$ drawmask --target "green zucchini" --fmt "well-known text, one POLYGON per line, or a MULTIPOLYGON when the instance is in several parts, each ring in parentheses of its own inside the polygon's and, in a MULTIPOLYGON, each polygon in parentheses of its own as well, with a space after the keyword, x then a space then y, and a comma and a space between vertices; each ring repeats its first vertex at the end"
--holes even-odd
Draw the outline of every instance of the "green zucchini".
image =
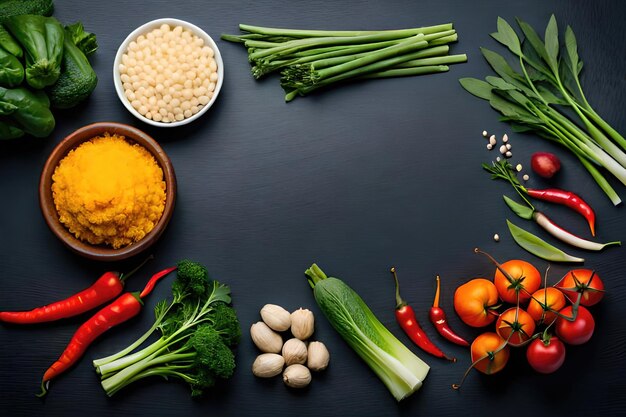
POLYGON ((51 16, 54 9, 54 5, 52 0, 0 0, 0 20, 13 16, 27 14, 32 14, 46 16, 51 16))
POLYGON ((96 87, 98 79, 95 72, 88 61, 85 55, 74 43, 66 30, 66 35, 64 39, 64 51, 61 70, 61 74, 56 83, 47 89, 52 107, 57 108, 64 109, 73 107, 88 97, 96 87))

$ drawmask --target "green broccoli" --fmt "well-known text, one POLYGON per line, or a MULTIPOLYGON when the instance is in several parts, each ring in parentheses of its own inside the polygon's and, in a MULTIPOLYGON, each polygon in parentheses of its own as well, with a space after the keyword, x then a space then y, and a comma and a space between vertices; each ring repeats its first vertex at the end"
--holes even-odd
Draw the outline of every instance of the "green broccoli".
POLYGON ((136 341, 118 353, 92 362, 102 379, 101 383, 107 395, 111 396, 129 384, 147 377, 158 376, 181 379, 191 385, 191 396, 200 395, 219 381, 229 379, 233 374, 235 367, 235 357, 232 349, 238 344, 241 334, 239 323, 235 311, 230 305, 230 287, 210 279, 206 268, 200 264, 187 260, 178 262, 177 277, 172 286, 172 301, 161 300, 155 307, 155 321, 151 328, 136 341), (140 350, 136 350, 157 330, 161 335, 158 340, 140 350))

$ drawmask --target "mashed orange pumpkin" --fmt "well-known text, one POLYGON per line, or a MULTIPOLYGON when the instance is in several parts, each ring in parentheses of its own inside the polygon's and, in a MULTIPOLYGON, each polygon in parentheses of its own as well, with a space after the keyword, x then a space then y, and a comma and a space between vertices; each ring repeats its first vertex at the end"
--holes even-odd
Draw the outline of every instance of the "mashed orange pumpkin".
POLYGON ((153 229, 161 217, 165 206, 166 188, 162 170, 152 155, 140 145, 128 143, 123 136, 105 134, 85 142, 70 152, 60 162, 53 175, 52 191, 54 201, 60 220, 78 239, 94 244, 104 244, 116 248, 123 247, 140 240, 153 229))

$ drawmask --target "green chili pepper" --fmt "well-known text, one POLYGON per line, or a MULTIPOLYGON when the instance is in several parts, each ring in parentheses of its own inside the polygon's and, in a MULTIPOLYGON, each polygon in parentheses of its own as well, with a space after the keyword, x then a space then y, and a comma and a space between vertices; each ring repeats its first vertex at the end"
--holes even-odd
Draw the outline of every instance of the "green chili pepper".
POLYGON ((55 126, 55 120, 49 108, 50 104, 48 97, 43 92, 39 91, 34 92, 22 87, 11 89, 0 87, 0 115, 5 114, 0 121, 5 124, 0 130, 0 139, 11 139, 16 137, 16 128, 27 134, 37 137, 46 137, 51 133, 55 126))
POLYGON ((26 81, 32 88, 41 89, 55 83, 60 75, 63 52, 64 28, 55 18, 35 15, 19 15, 8 18, 4 23, 9 31, 24 48, 26 65, 25 66, 26 81))
POLYGON ((4 27, 5 26, 0 25, 0 47, 1 47, 14 56, 18 58, 23 58, 23 51, 19 44, 4 27))
POLYGON ((24 78, 24 68, 17 58, 0 47, 0 86, 9 87, 15 87, 21 84, 24 78))
POLYGON ((543 259, 556 262, 565 262, 580 263, 584 262, 584 259, 572 256, 555 247, 529 232, 515 225, 507 219, 507 223, 510 233, 517 244, 530 253, 543 259))

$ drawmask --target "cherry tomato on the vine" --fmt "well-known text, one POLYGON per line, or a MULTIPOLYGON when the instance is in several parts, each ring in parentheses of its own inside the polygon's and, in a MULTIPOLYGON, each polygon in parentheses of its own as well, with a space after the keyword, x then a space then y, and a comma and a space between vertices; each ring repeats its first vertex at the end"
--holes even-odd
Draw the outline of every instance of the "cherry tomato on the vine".
MULTIPOLYGON (((595 326, 595 321, 589 310, 582 306, 578 306, 577 314, 572 322, 562 317, 558 317, 555 326, 557 336, 565 343, 573 345, 579 345, 585 343, 592 337, 595 326)), ((573 317, 573 306, 568 306, 563 309, 560 312, 563 316, 571 318, 573 317)))
POLYGON ((486 332, 475 338, 471 345, 471 359, 475 369, 485 374, 489 375, 498 372, 504 368, 509 358, 510 350, 509 346, 505 344, 505 340, 501 338, 498 334, 490 332, 486 332), (479 359, 484 357, 481 361, 479 359))
POLYGON ((547 374, 552 373, 559 369, 565 361, 566 351, 564 344, 555 336, 550 336, 546 341, 541 338, 536 339, 530 343, 526 352, 527 359, 532 368, 539 373, 547 374))
POLYGON ((565 294, 572 303, 575 303, 581 293, 580 304, 584 306, 591 306, 596 304, 604 297, 604 285, 600 277, 595 271, 587 269, 576 269, 568 272, 555 286, 565 294))
POLYGON ((501 268, 507 272, 509 277, 504 274, 498 268, 495 273, 494 283, 498 291, 498 293, 502 301, 512 304, 517 304, 518 294, 520 303, 524 303, 530 299, 530 295, 540 288, 542 281, 541 275, 537 269, 531 264, 522 260, 511 260, 502 264, 501 268))
POLYGON ((496 288, 492 282, 483 278, 475 278, 457 288, 454 295, 454 306, 455 310, 463 322, 468 325, 474 327, 482 327, 491 323, 495 320, 497 315, 492 311, 498 304, 498 294, 496 288))
POLYGON ((537 324, 543 324, 550 325, 557 317, 554 311, 558 311, 565 307, 566 302, 565 295, 558 289, 554 287, 547 287, 536 291, 532 295, 532 297, 527 307, 527 312, 530 314, 537 324))
POLYGON ((505 311, 501 314, 496 322, 496 332, 511 345, 516 347, 519 346, 531 338, 534 333, 535 327, 535 321, 526 311, 520 308, 513 307, 505 311))

